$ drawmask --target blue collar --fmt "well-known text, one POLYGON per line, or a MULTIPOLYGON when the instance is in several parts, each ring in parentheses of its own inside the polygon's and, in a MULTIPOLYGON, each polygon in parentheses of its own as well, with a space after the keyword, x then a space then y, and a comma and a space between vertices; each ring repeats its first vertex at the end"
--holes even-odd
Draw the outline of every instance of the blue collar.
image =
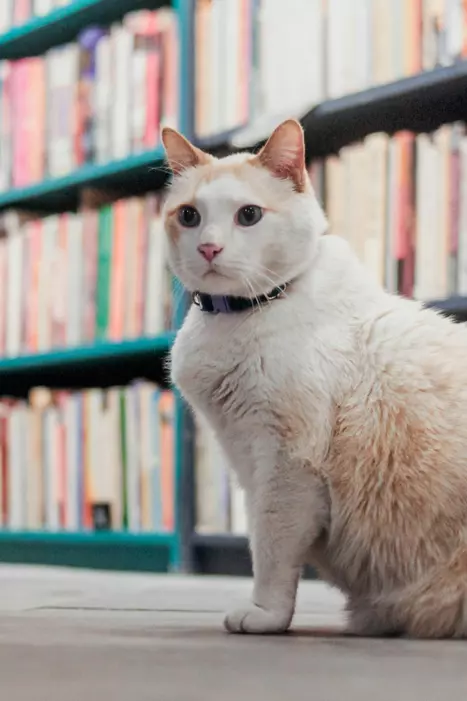
POLYGON ((289 284, 287 283, 275 288, 267 294, 252 298, 246 298, 233 296, 211 295, 198 292, 194 292, 192 296, 193 302, 201 311, 215 314, 220 313, 235 313, 267 304, 273 300, 280 298, 283 294, 289 284))

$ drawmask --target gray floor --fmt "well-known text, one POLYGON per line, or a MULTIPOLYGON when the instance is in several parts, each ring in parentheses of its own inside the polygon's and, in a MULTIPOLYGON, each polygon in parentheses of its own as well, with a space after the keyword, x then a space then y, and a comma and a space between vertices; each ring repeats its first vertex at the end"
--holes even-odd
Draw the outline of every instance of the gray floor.
POLYGON ((251 701, 282 701, 304 699, 319 701, 374 699, 380 701, 453 701, 467 698, 467 642, 419 642, 404 640, 353 640, 338 636, 343 621, 341 597, 320 583, 302 583, 293 634, 279 637, 241 637, 224 634, 221 627, 223 611, 248 596, 250 581, 220 578, 197 579, 0 566, 0 699, 20 701, 251 701))

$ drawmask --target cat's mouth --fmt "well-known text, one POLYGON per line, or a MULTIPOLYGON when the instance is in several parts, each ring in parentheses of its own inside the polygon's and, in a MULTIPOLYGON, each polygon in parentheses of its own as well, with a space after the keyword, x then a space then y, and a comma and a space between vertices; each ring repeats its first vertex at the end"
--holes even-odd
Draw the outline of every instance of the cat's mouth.
POLYGON ((211 266, 202 274, 202 278, 205 280, 213 279, 218 278, 224 278, 229 279, 230 276, 221 271, 216 267, 211 266))

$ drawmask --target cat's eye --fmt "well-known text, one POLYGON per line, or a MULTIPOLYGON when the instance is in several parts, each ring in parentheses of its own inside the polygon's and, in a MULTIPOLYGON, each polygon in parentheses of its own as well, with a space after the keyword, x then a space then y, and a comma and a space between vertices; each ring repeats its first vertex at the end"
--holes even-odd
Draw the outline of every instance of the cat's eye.
POLYGON ((194 228, 200 225, 201 220, 201 216, 197 209, 190 205, 182 205, 178 211, 178 220, 180 224, 184 227, 189 228, 194 228))
POLYGON ((247 205, 242 207, 237 211, 236 216, 236 220, 239 225, 246 227, 252 226, 258 223, 261 219, 263 215, 263 211, 262 208, 256 205, 247 205))

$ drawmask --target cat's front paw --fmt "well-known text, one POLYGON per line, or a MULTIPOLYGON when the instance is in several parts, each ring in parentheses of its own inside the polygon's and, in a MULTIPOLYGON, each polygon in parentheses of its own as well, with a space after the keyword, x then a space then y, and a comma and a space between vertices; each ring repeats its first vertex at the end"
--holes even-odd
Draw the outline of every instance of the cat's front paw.
POLYGON ((231 633, 252 634, 273 634, 284 633, 289 627, 292 617, 288 611, 284 612, 264 609, 252 603, 245 607, 234 611, 226 615, 224 622, 224 626, 227 631, 231 633))

